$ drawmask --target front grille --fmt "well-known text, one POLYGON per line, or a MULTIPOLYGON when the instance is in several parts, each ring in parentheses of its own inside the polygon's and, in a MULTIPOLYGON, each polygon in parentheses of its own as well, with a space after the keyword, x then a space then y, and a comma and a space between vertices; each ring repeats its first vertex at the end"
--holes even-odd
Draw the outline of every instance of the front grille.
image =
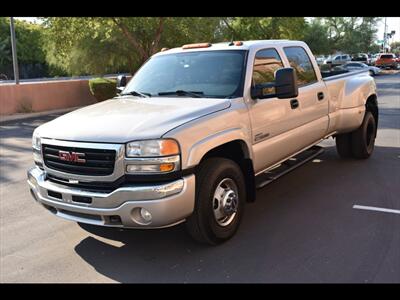
POLYGON ((43 158, 45 164, 48 168, 67 173, 80 175, 99 176, 111 175, 114 171, 114 167, 116 154, 115 150, 91 149, 86 148, 70 147, 43 144, 42 147, 43 158), (84 159, 87 160, 83 163, 61 160, 59 157, 59 150, 63 151, 84 153, 85 155, 84 159))

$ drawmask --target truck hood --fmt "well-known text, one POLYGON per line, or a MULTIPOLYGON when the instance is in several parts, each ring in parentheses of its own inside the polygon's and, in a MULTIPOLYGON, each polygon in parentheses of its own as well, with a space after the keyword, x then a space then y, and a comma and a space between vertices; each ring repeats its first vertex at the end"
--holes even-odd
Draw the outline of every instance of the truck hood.
POLYGON ((55 139, 74 141, 91 142, 118 143, 125 143, 133 140, 159 138, 168 131, 187 122, 214 112, 229 108, 231 104, 229 99, 194 98, 174 97, 163 97, 141 98, 130 96, 119 97, 79 109, 64 115, 54 120, 40 126, 37 131, 41 137, 55 139))

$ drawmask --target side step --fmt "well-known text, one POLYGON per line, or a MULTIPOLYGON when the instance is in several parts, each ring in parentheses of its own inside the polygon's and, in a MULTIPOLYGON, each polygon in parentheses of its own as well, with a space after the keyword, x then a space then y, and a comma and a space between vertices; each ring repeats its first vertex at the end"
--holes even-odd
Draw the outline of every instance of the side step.
POLYGON ((256 188, 261 188, 267 185, 282 176, 311 160, 317 156, 323 153, 324 150, 323 147, 318 146, 314 146, 290 158, 273 168, 268 170, 261 174, 256 177, 256 188))

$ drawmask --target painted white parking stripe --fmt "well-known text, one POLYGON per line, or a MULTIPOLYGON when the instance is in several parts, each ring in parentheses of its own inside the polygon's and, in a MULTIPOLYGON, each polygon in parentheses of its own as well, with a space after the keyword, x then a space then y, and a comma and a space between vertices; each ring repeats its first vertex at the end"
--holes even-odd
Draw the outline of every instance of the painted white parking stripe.
POLYGON ((354 205, 353 208, 356 209, 368 210, 384 212, 399 214, 400 214, 400 210, 391 209, 375 207, 370 206, 354 205))

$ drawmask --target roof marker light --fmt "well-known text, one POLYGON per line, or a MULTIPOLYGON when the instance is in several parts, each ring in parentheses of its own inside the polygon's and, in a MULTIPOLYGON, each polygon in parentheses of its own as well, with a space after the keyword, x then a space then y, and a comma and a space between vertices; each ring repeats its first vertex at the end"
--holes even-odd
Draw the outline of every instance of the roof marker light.
POLYGON ((197 43, 193 44, 187 44, 182 46, 182 49, 186 49, 201 48, 206 48, 211 46, 213 44, 209 43, 197 43))
POLYGON ((242 46, 243 44, 243 42, 241 41, 233 41, 228 45, 230 46, 234 46, 232 45, 237 46, 242 46))

